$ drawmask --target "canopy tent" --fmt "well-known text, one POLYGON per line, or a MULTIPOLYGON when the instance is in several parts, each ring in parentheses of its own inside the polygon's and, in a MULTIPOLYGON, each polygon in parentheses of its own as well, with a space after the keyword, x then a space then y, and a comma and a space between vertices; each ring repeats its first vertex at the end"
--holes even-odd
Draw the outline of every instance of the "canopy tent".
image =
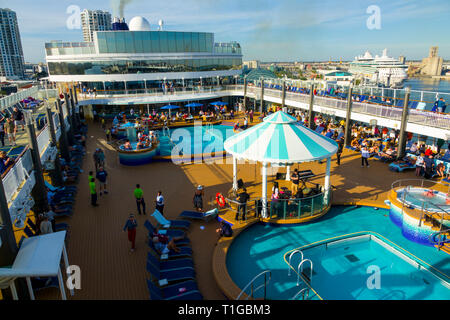
POLYGON ((161 110, 169 110, 178 109, 181 107, 174 105, 166 105, 162 107, 161 106, 161 110))
POLYGON ((223 106, 228 105, 228 103, 220 101, 218 101, 210 103, 210 105, 219 106, 223 106))
MULTIPOLYGON (((60 266, 62 254, 67 269, 69 265, 65 243, 66 230, 58 232, 27 238, 23 242, 11 268, 0 268, 0 280, 7 279, 10 284, 14 299, 17 299, 17 293, 15 292, 14 279, 25 276, 30 296, 33 301, 35 299, 31 281, 31 277, 52 277, 57 276, 63 301, 67 299, 64 287, 64 283, 60 266)), ((70 289, 71 295, 75 294, 73 289, 70 289)))
POLYGON ((175 109, 179 109, 181 107, 174 105, 166 105, 162 107, 161 106, 161 110, 169 110, 169 117, 171 116, 171 112, 170 111, 175 109))
POLYGON ((269 163, 280 166, 287 166, 289 175, 289 166, 295 163, 301 163, 327 159, 327 169, 324 188, 327 194, 330 188, 329 180, 330 176, 331 157, 337 152, 338 146, 336 142, 317 133, 312 130, 301 125, 297 121, 297 119, 281 111, 279 111, 263 119, 263 122, 231 137, 224 142, 224 149, 233 156, 233 188, 237 189, 237 159, 256 161, 263 163, 263 183, 262 187, 263 211, 263 216, 266 217, 267 211, 267 168, 269 163))
POLYGON ((190 108, 195 108, 204 106, 202 105, 204 104, 196 103, 191 103, 184 106, 189 108, 189 115, 190 113, 190 108))
POLYGON ((192 108, 194 108, 203 106, 203 104, 197 103, 192 103, 185 105, 185 107, 192 108))

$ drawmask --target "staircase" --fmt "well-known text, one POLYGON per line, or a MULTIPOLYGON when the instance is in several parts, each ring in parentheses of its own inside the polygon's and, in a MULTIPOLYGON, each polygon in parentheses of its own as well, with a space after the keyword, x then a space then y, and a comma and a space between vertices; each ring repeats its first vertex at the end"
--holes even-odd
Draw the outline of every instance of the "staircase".
POLYGON ((431 244, 433 244, 438 250, 446 252, 448 254, 450 254, 450 229, 446 229, 446 230, 437 231, 437 232, 430 236, 429 240, 431 244))

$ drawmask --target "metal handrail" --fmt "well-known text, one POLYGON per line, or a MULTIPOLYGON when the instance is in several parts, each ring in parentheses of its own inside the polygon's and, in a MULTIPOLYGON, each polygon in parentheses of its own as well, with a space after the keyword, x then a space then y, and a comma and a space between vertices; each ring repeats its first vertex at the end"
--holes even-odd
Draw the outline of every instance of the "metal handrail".
POLYGON ((245 300, 249 300, 249 297, 253 298, 254 293, 263 287, 264 287, 264 300, 266 299, 267 289, 267 284, 270 282, 271 278, 271 270, 265 270, 256 276, 242 289, 241 293, 237 296, 235 300, 239 300, 250 285, 251 287, 251 292, 250 297, 248 294, 245 300), (262 276, 263 274, 264 276, 264 284, 260 286, 255 289, 253 289, 253 285, 256 280, 262 276), (269 279, 267 281, 267 274, 269 275, 269 279))
POLYGON ((294 295, 291 299, 291 300, 295 300, 301 293, 302 295, 302 300, 306 300, 307 298, 308 300, 310 289, 308 288, 302 288, 301 290, 294 295), (306 299, 305 299, 305 295, 306 295, 306 299))
MULTIPOLYGON (((415 182, 420 182, 420 186, 423 187, 424 187, 424 182, 430 183, 433 186, 437 184, 447 187, 448 186, 440 182, 426 179, 401 179, 394 181, 391 185, 391 189, 394 189, 398 187, 401 187, 403 182, 410 182, 408 181, 415 182)), ((404 184, 404 186, 411 185, 409 184, 404 184)))
POLYGON ((290 267, 291 265, 292 256, 297 253, 298 253, 302 256, 301 257, 300 261, 303 261, 304 260, 304 256, 303 252, 297 249, 298 250, 295 250, 290 254, 288 263, 289 265, 288 271, 288 275, 289 277, 291 273, 291 269, 293 268, 290 267))
MULTIPOLYGON (((303 271, 303 264, 309 262, 310 266, 310 272, 309 283, 313 282, 312 281, 313 269, 313 262, 309 259, 303 259, 299 264, 297 268, 297 275, 298 273, 297 282, 297 286, 299 286, 300 282, 300 275, 303 271)), ((307 278, 306 280, 308 280, 307 278)))

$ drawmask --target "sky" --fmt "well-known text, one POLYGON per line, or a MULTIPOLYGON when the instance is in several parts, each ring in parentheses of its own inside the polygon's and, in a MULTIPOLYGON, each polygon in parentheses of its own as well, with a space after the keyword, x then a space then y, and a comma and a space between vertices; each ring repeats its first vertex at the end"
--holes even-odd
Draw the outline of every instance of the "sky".
MULTIPOLYGON (((157 23, 161 18, 164 22, 164 31, 193 31, 214 32, 216 42, 238 41, 241 45, 245 60, 276 61, 299 61, 350 60, 368 50, 373 54, 380 54, 386 47, 390 56, 404 55, 408 60, 417 60, 427 57, 430 46, 439 46, 439 55, 448 60, 450 59, 450 38, 448 34, 450 27, 450 0, 264 0, 173 0, 169 1, 141 0, 125 0, 124 16, 127 22, 134 16, 140 15, 148 19, 153 30, 157 29, 157 23)), ((0 7, 13 9, 17 13, 25 60, 34 63, 45 61, 44 43, 51 40, 82 41, 82 32, 72 18, 81 9, 100 9, 115 12, 118 0, 1 0, 0 7), (67 22, 72 23, 69 29, 67 22)))

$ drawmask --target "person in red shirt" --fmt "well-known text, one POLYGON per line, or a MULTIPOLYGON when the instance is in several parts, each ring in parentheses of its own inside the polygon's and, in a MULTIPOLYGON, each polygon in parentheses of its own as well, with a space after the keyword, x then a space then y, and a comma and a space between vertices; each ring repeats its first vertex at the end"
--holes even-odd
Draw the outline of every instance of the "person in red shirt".
POLYGON ((425 155, 426 157, 427 155, 427 157, 432 155, 433 153, 431 149, 429 147, 427 150, 426 148, 425 155))

